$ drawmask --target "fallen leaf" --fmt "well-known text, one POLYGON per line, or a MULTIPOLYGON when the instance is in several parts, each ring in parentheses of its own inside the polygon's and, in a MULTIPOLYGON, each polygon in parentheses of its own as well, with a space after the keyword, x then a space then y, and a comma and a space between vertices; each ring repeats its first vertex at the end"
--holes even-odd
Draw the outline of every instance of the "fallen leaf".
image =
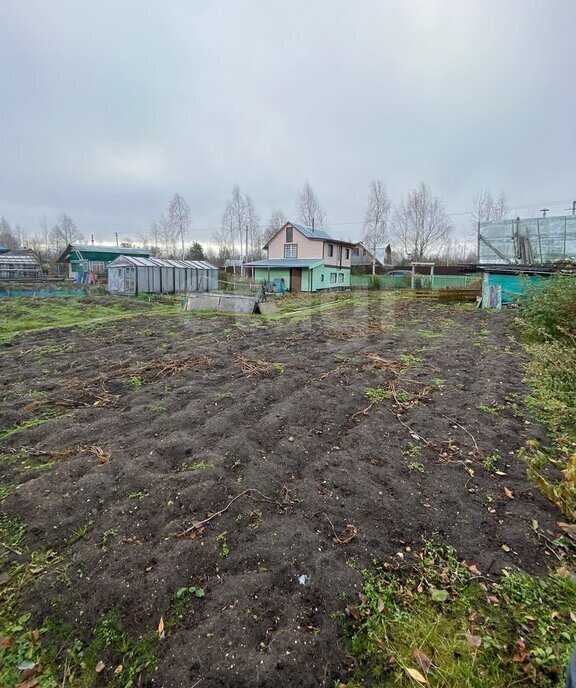
POLYGON ((576 613, 575 613, 572 611, 570 611, 570 617, 572 621, 576 623, 576 613))
POLYGON ((514 500, 514 496, 512 492, 509 488, 505 487, 504 488, 504 492, 507 498, 514 500))
POLYGON ((449 595, 448 591, 434 588, 430 588, 430 593, 432 600, 439 602, 444 602, 448 599, 449 595))
POLYGON ((569 578, 570 576, 570 572, 566 567, 562 566, 561 567, 557 567, 555 571, 557 575, 563 578, 569 578))
POLYGON ((39 679, 33 677, 19 683, 14 687, 17 688, 34 688, 39 685, 39 679))
POLYGON ((164 621, 162 616, 161 616, 158 627, 158 634, 161 640, 165 637, 164 630, 164 621))
POLYGON ((103 661, 99 661, 96 666, 95 669, 96 673, 100 673, 104 670, 105 666, 105 664, 103 661))
POLYGON ((557 611, 553 611, 550 616, 551 619, 553 620, 559 617, 560 615, 561 614, 557 611))
POLYGON ((360 620, 361 616, 359 610, 357 606, 348 605, 345 609, 346 613, 350 616, 351 616, 356 620, 360 620))
POLYGON ((501 549, 505 552, 509 552, 511 551, 509 546, 505 544, 504 543, 501 547, 501 549))
POLYGON ((563 522, 557 522, 557 526, 561 529, 571 537, 575 539, 576 539, 576 524, 571 524, 563 522))
POLYGON ((40 634, 39 630, 35 629, 31 631, 31 639, 34 643, 38 641, 40 634))
POLYGON ((13 638, 9 637, 0 637, 0 649, 6 649, 12 646, 14 642, 13 638))
POLYGON ((531 525, 534 531, 537 531, 539 526, 539 524, 537 520, 536 519, 532 519, 531 521, 531 525))
POLYGON ((466 632, 466 639, 468 643, 469 646, 476 649, 480 647, 482 642, 482 638, 479 636, 472 634, 468 629, 466 632))
POLYGON ((378 611, 381 613, 384 611, 385 607, 384 601, 380 598, 378 598, 377 607, 378 611))
POLYGON ((499 604, 499 599, 495 596, 491 595, 487 598, 490 603, 497 605, 499 604))
POLYGON ((479 570, 475 564, 472 564, 468 566, 468 569, 472 574, 477 575, 481 575, 479 570))
POLYGON ((416 669, 406 667, 405 669, 408 675, 414 680, 422 685, 428 685, 426 678, 416 669))
POLYGON ((504 472, 500 470, 496 470, 495 473, 496 475, 501 476, 505 476, 508 475, 504 472))
POLYGON ((465 467, 466 472, 472 477, 474 477, 475 474, 473 469, 468 467, 465 467))
POLYGON ((123 665, 121 664, 119 665, 118 665, 114 671, 114 674, 117 675, 121 674, 123 670, 123 665))
POLYGON ((415 649, 414 652, 415 659, 422 670, 424 674, 430 673, 432 668, 432 663, 428 656, 425 653, 418 649, 415 649))

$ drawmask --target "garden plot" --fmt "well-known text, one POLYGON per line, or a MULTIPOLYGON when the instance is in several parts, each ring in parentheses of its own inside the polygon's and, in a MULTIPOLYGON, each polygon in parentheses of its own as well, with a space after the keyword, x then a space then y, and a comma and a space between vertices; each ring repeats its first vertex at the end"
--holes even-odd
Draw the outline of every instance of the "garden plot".
MULTIPOLYGON (((376 560, 396 567, 431 540, 451 547, 488 582, 509 566, 538 574, 551 563, 546 541, 558 535, 558 514, 528 479, 518 452, 529 440, 545 440, 541 429, 522 416, 522 358, 507 315, 379 295, 339 301, 331 308, 280 318, 174 315, 100 324, 80 339, 71 329, 26 334, 11 340, 1 356, 0 441, 2 480, 3 600, 14 615, 30 613, 17 630, 2 628, 13 647, 18 634, 33 632, 22 646, 32 676, 64 685, 103 685, 210 686, 328 686, 349 681, 357 670, 340 615, 364 584, 359 570, 376 560)), ((13 652, 3 670, 22 680, 22 660, 13 652)))

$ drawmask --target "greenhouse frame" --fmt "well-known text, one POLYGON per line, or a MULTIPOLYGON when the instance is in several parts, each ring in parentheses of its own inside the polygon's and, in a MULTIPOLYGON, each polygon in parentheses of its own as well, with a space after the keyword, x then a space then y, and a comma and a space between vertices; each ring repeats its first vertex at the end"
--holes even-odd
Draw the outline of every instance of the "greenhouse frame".
POLYGON ((38 279, 43 277, 43 272, 40 265, 34 256, 9 253, 0 254, 0 280, 17 280, 38 279))
POLYGON ((194 261, 170 259, 148 258, 143 258, 131 256, 122 256, 108 264, 108 291, 113 294, 128 295, 136 295, 144 293, 168 294, 212 291, 218 289, 218 268, 205 261, 194 261))

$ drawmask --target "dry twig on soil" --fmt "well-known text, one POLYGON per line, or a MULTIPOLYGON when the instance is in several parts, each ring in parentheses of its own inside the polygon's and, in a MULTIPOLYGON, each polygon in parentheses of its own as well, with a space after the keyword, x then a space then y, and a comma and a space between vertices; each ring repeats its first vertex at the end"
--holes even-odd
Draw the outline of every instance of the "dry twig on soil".
POLYGON ((236 364, 240 366, 243 372, 250 377, 257 377, 261 378, 266 377, 271 377, 268 363, 263 361, 254 361, 241 354, 236 354, 234 359, 236 364))
POLYGON ((356 537, 358 531, 356 527, 352 524, 347 524, 345 527, 344 532, 348 534, 341 538, 336 532, 335 528, 332 522, 326 513, 324 513, 325 518, 327 519, 330 524, 334 536, 333 541, 339 544, 346 544, 356 537))
POLYGON ((225 512, 239 499, 245 496, 253 494, 259 495, 261 499, 267 502, 273 503, 279 506, 286 506, 296 502, 291 497, 287 488, 283 487, 280 493, 280 499, 274 499, 266 495, 254 488, 249 488, 243 491, 230 500, 226 506, 215 512, 208 512, 209 514, 205 519, 195 522, 190 526, 181 531, 172 534, 173 537, 181 538, 186 537, 194 538, 197 533, 202 531, 207 524, 215 518, 221 515, 225 512))

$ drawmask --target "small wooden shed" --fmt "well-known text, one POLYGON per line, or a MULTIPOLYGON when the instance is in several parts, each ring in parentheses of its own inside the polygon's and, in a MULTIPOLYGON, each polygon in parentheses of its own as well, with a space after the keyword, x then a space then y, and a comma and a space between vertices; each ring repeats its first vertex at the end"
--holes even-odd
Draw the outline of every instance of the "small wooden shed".
POLYGON ((212 291, 218 289, 218 268, 205 261, 197 261, 151 258, 143 258, 131 256, 122 256, 108 264, 108 292, 125 295, 137 295, 141 293, 163 293, 168 294, 212 291))

